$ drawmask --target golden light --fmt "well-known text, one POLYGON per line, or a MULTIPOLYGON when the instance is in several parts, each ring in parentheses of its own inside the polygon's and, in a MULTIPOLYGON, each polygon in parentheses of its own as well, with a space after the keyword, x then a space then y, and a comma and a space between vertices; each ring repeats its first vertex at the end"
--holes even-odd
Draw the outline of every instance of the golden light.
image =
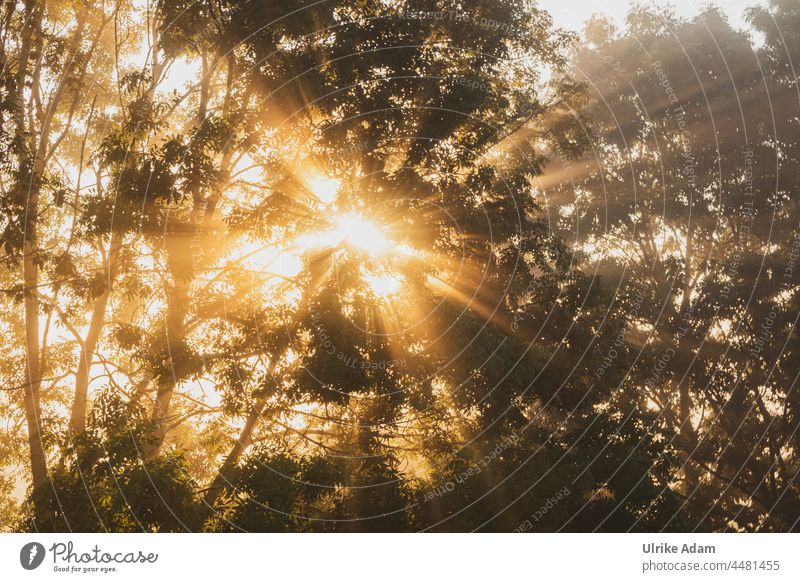
POLYGON ((306 185, 315 197, 321 202, 326 205, 331 204, 336 198, 341 185, 339 180, 322 176, 315 176, 308 180, 306 185))
MULTIPOLYGON (((332 228, 308 236, 308 240, 303 240, 300 245, 309 248, 340 248, 363 254, 359 260, 364 260, 360 267, 360 276, 374 297, 380 299, 389 299, 399 294, 405 282, 404 278, 395 269, 410 259, 419 259, 423 254, 406 244, 399 244, 390 238, 389 234, 377 223, 355 212, 349 212, 332 217, 332 228)), ((354 260, 358 255, 348 257, 354 260)))
POLYGON ((400 291, 403 281, 401 277, 388 272, 375 273, 362 270, 362 276, 364 280, 369 286, 371 291, 376 297, 384 299, 389 298, 400 291))
POLYGON ((373 256, 385 254, 395 246, 381 231, 374 223, 357 214, 349 213, 338 217, 335 222, 334 232, 341 243, 373 256))
POLYGON ((266 275, 275 275, 281 278, 290 278, 295 276, 302 270, 302 261, 298 256, 289 250, 266 245, 258 242, 247 241, 240 244, 230 255, 231 259, 238 262, 249 271, 266 275))

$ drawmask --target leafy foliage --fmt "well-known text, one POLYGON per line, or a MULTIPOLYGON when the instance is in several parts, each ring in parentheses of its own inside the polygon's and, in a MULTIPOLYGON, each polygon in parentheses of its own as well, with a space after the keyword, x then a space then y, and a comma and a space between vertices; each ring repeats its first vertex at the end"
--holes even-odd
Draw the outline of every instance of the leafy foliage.
POLYGON ((750 12, 750 23, 764 38, 758 49, 713 6, 690 22, 664 10, 632 8, 622 33, 604 19, 591 20, 578 43, 533 2, 443 0, 268 2, 158 0, 151 11, 121 0, 104 3, 3 3, 0 93, 0 243, 3 249, 0 366, 2 415, 13 428, 0 447, 0 464, 30 486, 19 510, 11 480, 0 479, 0 516, 39 531, 512 531, 527 523, 535 531, 792 530, 798 525, 797 288, 797 106, 790 56, 797 54, 797 2, 775 0, 750 12))

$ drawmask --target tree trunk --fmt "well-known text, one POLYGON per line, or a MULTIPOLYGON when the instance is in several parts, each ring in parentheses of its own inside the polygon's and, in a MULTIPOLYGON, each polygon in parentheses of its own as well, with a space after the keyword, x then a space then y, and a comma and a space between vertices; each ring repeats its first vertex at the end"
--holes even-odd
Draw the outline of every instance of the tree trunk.
POLYGON ((38 245, 37 235, 40 180, 44 164, 44 153, 41 146, 35 148, 36 136, 26 128, 23 91, 26 84, 33 43, 39 36, 44 7, 35 1, 26 2, 25 13, 26 23, 24 30, 15 90, 12 98, 15 102, 14 112, 17 137, 23 145, 20 154, 19 165, 30 168, 30 173, 20 187, 27 187, 28 195, 24 218, 22 270, 27 379, 23 398, 29 442, 32 482, 34 489, 43 484, 47 478, 46 458, 42 441, 40 392, 42 380, 40 338, 38 285, 39 280, 38 245))
MULTIPOLYGON (((35 220, 30 220, 27 225, 25 235, 23 265, 25 327, 26 352, 26 369, 27 379, 24 395, 24 404, 28 434, 33 489, 37 488, 47 480, 46 458, 42 441, 40 391, 42 380, 42 371, 40 366, 39 303, 36 293, 38 282, 38 270, 35 227, 35 220)), ((31 193, 31 203, 37 202, 38 195, 31 193)))
POLYGON ((231 481, 231 472, 238 462, 242 454, 252 442, 252 437, 256 427, 264 411, 264 402, 258 402, 251 411, 242 430, 238 439, 232 448, 211 484, 205 493, 204 500, 209 513, 213 512, 214 506, 216 501, 226 484, 231 481))
MULTIPOLYGON (((189 214, 188 229, 178 228, 176 232, 167 233, 166 247, 167 261, 173 280, 173 284, 167 298, 166 331, 168 352, 170 344, 181 345, 185 342, 186 328, 186 311, 189 304, 189 287, 194 275, 194 266, 195 239, 203 209, 207 202, 199 192, 192 192, 193 205, 189 214), (186 236, 187 232, 189 239, 187 245, 186 236)), ((173 379, 164 379, 157 390, 151 418, 155 421, 155 444, 150 453, 150 458, 157 455, 166 437, 172 396, 180 379, 173 375, 173 379)), ((196 126, 201 126, 206 120, 213 70, 208 70, 207 55, 203 51, 202 58, 203 67, 200 88, 200 100, 196 117, 194 121, 196 126)), ((158 81, 156 70, 161 70, 162 66, 158 61, 158 28, 154 20, 153 33, 153 66, 154 72, 152 93, 158 81)))
POLYGON ((196 205, 190 214, 186 225, 176 224, 173 231, 166 235, 165 248, 168 270, 173 281, 168 290, 165 323, 165 342, 166 356, 172 369, 170 374, 160 378, 152 412, 152 419, 155 423, 155 443, 149 452, 150 459, 157 455, 165 439, 168 425, 172 397, 177 386, 183 379, 181 358, 185 357, 184 350, 186 335, 186 314, 190 302, 189 289, 193 276, 194 266, 193 242, 192 237, 196 229, 197 211, 196 205))
POLYGON ((121 236, 116 232, 112 234, 107 262, 105 269, 106 287, 102 294, 95 300, 89 328, 81 350, 76 377, 75 392, 69 425, 70 431, 74 434, 78 434, 84 431, 86 427, 89 376, 92 363, 101 332, 106 323, 106 313, 116 268, 116 261, 121 245, 121 236))
MULTIPOLYGON (((165 325, 166 343, 166 349, 169 356, 171 366, 175 366, 173 347, 178 348, 174 351, 181 352, 180 346, 184 343, 186 331, 185 320, 186 307, 189 301, 188 287, 189 281, 179 269, 173 269, 174 282, 169 293, 165 325)), ((157 455, 165 439, 168 425, 171 400, 176 387, 180 381, 174 369, 172 375, 162 379, 157 391, 152 412, 152 419, 155 423, 155 443, 150 452, 151 459, 157 455)), ((185 249, 168 250, 168 255, 182 252, 188 254, 185 249)), ((173 241, 168 245, 175 246, 177 241, 173 241)))

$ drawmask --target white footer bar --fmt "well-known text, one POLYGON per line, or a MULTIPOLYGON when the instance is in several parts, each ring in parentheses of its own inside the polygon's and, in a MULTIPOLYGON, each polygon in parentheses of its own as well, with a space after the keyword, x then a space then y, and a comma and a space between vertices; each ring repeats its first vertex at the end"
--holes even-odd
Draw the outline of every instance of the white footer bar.
POLYGON ((406 582, 410 579, 461 581, 551 580, 563 577, 570 580, 754 580, 759 581, 800 580, 799 537, 789 534, 447 534, 1 534, 0 539, 0 571, 4 580, 85 580, 132 581, 185 579, 227 581, 232 577, 257 575, 259 580, 406 582))

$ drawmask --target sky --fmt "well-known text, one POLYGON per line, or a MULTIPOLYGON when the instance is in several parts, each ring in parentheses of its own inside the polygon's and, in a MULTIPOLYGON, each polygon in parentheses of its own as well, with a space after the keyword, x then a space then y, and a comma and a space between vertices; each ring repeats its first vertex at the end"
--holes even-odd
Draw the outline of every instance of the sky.
MULTIPOLYGON (((631 0, 538 0, 539 5, 547 10, 553 15, 556 25, 577 31, 581 30, 583 23, 593 15, 598 13, 606 15, 620 27, 624 25, 624 17, 630 4, 637 3, 631 0)), ((766 0, 720 0, 715 3, 722 8, 734 26, 739 27, 745 27, 744 11, 751 6, 766 3, 766 0)), ((678 14, 688 17, 694 16, 706 6, 713 3, 706 0, 673 0, 667 3, 649 1, 640 2, 644 4, 672 5, 678 14)))

